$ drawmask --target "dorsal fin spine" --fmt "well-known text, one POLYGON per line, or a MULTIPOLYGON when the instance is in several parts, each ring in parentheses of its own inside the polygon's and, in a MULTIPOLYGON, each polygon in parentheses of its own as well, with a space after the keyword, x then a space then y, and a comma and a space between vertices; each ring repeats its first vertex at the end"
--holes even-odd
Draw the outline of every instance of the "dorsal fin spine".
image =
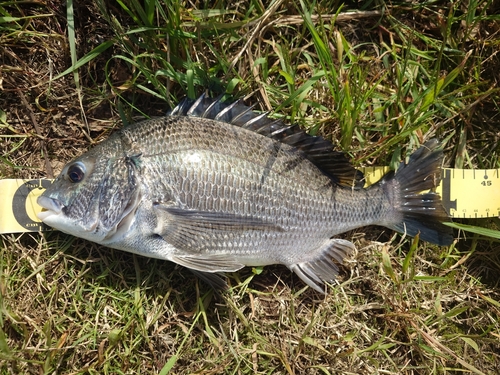
MULTIPOLYGON (((206 109, 201 117, 206 118, 214 118, 215 120, 216 115, 212 117, 210 114, 213 108, 222 103, 221 100, 223 96, 224 95, 219 95, 219 96, 213 99, 212 103, 210 103, 206 109)), ((215 112, 218 113, 219 113, 219 111, 215 112)))
POLYGON ((187 111, 186 114, 188 116, 193 116, 196 110, 200 104, 201 104, 205 97, 205 93, 202 93, 199 97, 191 106, 187 111))
POLYGON ((223 118, 223 116, 233 110, 239 103, 239 101, 235 101, 227 106, 227 107, 223 109, 216 115, 214 119, 217 120, 219 120, 223 118))
MULTIPOLYGON (((238 114, 232 119, 231 124, 236 125, 238 125, 239 120, 246 115, 251 112, 252 112, 255 107, 255 103, 254 105, 247 107, 246 105, 245 108, 242 112, 238 114)), ((241 101, 237 101, 236 103, 242 105, 241 101)))
POLYGON ((259 127, 254 129, 255 132, 261 134, 266 134, 264 135, 270 134, 270 130, 272 125, 272 123, 267 123, 269 124, 265 124, 259 127))
POLYGON ((255 117, 249 120, 242 125, 242 127, 246 129, 250 129, 252 125, 261 121, 265 118, 267 118, 268 112, 264 112, 260 114, 259 114, 255 117))

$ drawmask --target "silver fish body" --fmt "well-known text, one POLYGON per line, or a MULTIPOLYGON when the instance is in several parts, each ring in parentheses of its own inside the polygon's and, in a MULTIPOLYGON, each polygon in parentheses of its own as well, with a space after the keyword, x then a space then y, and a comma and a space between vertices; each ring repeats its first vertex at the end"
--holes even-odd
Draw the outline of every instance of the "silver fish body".
POLYGON ((67 164, 52 186, 39 199, 39 204, 46 209, 39 216, 45 223, 70 234, 115 248, 154 258, 169 260, 189 268, 215 283, 214 273, 235 271, 245 266, 284 264, 299 275, 308 285, 323 293, 325 284, 333 281, 338 272, 336 262, 340 262, 355 248, 350 241, 332 238, 341 233, 367 225, 381 225, 413 235, 421 232, 421 238, 440 244, 448 244, 453 240, 449 230, 441 223, 447 216, 441 205, 439 196, 431 192, 420 194, 435 187, 438 182, 442 154, 436 141, 431 141, 415 152, 408 164, 402 164, 396 175, 390 173, 379 183, 365 189, 359 187, 361 180, 359 174, 338 154, 326 149, 331 146, 320 138, 312 137, 256 114, 240 104, 228 105, 201 97, 196 103, 183 102, 170 115, 125 127, 86 153, 67 164), (320 162, 334 160, 324 168, 320 162))

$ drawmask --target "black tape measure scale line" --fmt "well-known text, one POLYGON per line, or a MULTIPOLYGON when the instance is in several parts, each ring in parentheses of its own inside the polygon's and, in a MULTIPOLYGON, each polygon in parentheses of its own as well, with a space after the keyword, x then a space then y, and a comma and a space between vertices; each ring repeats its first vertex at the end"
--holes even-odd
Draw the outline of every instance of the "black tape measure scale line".
POLYGON ((444 206, 449 215, 451 215, 451 209, 456 210, 457 208, 457 200, 451 200, 451 194, 450 196, 451 188, 451 175, 453 171, 449 169, 444 169, 441 184, 442 191, 441 194, 441 198, 444 206))

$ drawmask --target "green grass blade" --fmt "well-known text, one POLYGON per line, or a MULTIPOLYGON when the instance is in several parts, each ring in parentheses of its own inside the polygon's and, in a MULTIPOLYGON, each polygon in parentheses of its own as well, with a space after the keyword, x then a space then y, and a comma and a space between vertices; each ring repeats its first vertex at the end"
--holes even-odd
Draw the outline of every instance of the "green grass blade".
POLYGON ((479 235, 495 239, 500 239, 500 231, 487 228, 470 225, 453 222, 448 222, 444 224, 452 228, 472 233, 479 234, 479 235))
POLYGON ((112 46, 114 42, 110 40, 101 44, 92 50, 86 55, 79 60, 71 67, 67 69, 53 78, 54 81, 68 74, 85 65, 97 57, 103 52, 112 46))

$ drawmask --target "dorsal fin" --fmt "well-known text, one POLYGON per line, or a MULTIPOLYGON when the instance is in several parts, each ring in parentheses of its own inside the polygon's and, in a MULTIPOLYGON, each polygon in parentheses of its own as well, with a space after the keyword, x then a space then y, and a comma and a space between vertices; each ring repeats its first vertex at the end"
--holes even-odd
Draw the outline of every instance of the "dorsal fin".
POLYGON ((253 107, 248 107, 240 101, 229 103, 222 102, 221 97, 213 99, 203 94, 196 100, 185 98, 171 111, 169 115, 202 117, 228 123, 237 126, 250 130, 283 143, 291 145, 303 152, 304 156, 319 168, 322 172, 333 180, 338 185, 357 188, 362 188, 364 182, 362 173, 354 168, 342 152, 333 151, 333 145, 321 136, 309 136, 297 126, 287 126, 280 120, 274 120, 269 118, 266 113, 258 113, 253 111, 253 107))

